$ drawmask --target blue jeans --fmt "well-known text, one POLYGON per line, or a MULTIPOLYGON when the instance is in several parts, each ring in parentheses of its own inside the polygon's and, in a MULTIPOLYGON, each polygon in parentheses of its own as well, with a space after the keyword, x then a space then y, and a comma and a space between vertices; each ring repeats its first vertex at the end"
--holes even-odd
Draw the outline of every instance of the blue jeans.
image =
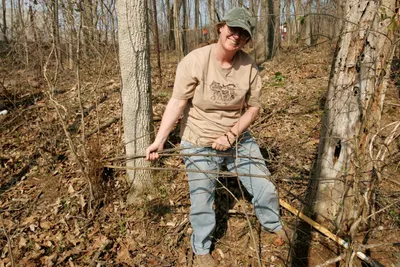
POLYGON ((211 237, 216 225, 215 212, 213 208, 215 193, 217 175, 224 163, 229 172, 238 174, 239 179, 248 192, 252 195, 252 204, 254 205, 255 213, 262 227, 271 232, 276 232, 282 229, 278 212, 279 206, 278 196, 276 188, 266 177, 271 175, 263 159, 259 147, 250 133, 246 133, 238 140, 238 144, 226 151, 219 151, 215 150, 210 147, 198 147, 191 143, 182 140, 181 144, 182 154, 192 154, 183 157, 185 162, 189 183, 191 206, 190 215, 190 219, 193 230, 191 238, 191 242, 193 249, 196 254, 201 255, 209 253, 211 245, 211 237), (251 175, 264 176, 263 178, 257 177, 251 177, 251 175), (200 171, 215 172, 213 173, 204 173, 200 171), (220 156, 229 154, 230 156, 220 156))

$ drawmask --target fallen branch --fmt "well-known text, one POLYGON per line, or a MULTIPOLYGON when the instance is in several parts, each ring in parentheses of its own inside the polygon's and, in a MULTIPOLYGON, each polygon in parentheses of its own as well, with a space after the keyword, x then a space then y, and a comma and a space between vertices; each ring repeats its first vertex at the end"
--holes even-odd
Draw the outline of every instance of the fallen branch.
MULTIPOLYGON (((323 234, 340 245, 347 249, 349 248, 349 243, 348 243, 344 240, 331 232, 326 228, 321 225, 302 213, 292 206, 283 200, 281 198, 279 201, 280 205, 313 227, 323 234)), ((373 267, 384 267, 384 266, 375 260, 370 258, 363 253, 357 250, 356 254, 358 258, 359 258, 373 267)))
POLYGON ((102 130, 107 128, 111 125, 115 123, 121 118, 117 117, 114 117, 116 118, 112 118, 107 121, 98 128, 97 128, 86 133, 85 138, 87 138, 96 133, 102 130))
POLYGON ((6 237, 9 250, 9 253, 11 262, 11 266, 14 267, 15 267, 15 262, 12 250, 12 246, 11 241, 5 228, 3 221, 3 217, 4 216, 0 215, 1 222, 3 231, 5 236, 6 237))
POLYGON ((107 247, 108 245, 112 243, 112 241, 107 239, 102 245, 96 252, 92 259, 91 258, 90 266, 93 267, 97 266, 97 261, 101 254, 107 247))
POLYGON ((324 263, 323 263, 315 266, 318 267, 323 267, 328 266, 332 264, 336 263, 344 259, 345 258, 345 254, 342 254, 334 258, 330 259, 324 263))

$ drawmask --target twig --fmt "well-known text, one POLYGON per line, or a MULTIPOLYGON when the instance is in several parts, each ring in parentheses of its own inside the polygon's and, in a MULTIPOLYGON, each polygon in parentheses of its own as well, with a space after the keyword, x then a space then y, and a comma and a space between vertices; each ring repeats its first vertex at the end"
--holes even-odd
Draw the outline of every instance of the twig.
POLYGON ((9 253, 11 261, 11 266, 14 267, 15 267, 15 262, 12 250, 12 246, 11 241, 5 228, 3 221, 3 217, 4 216, 0 215, 1 222, 3 231, 5 236, 6 236, 7 242, 9 249, 9 253))
POLYGON ((115 123, 121 118, 118 117, 114 117, 116 118, 111 118, 105 122, 105 123, 100 126, 96 127, 96 129, 94 129, 86 133, 85 136, 87 138, 96 133, 106 128, 115 123))
POLYGON ((336 263, 344 259, 345 258, 345 254, 342 254, 334 258, 330 259, 327 261, 321 264, 315 266, 317 267, 321 267, 330 266, 328 265, 336 263))
MULTIPOLYGON (((268 175, 260 175, 245 173, 222 172, 209 171, 199 170, 187 170, 179 168, 175 168, 155 167, 130 167, 126 166, 108 165, 104 165, 104 167, 109 168, 115 169, 130 170, 149 170, 168 171, 189 172, 203 173, 214 174, 227 177, 246 176, 257 178, 266 178, 271 177, 268 175)), ((328 181, 341 180, 341 181, 344 179, 334 178, 318 178, 319 181, 328 181)), ((316 180, 316 178, 302 178, 300 179, 307 180, 316 180)), ((295 177, 297 178, 285 178, 285 180, 293 179, 295 180, 299 180, 300 178, 295 177)))
POLYGON ((96 252, 95 254, 91 260, 90 265, 91 267, 95 267, 97 264, 96 262, 100 256, 103 251, 104 250, 105 250, 108 245, 112 243, 112 241, 107 239, 102 245, 96 252))

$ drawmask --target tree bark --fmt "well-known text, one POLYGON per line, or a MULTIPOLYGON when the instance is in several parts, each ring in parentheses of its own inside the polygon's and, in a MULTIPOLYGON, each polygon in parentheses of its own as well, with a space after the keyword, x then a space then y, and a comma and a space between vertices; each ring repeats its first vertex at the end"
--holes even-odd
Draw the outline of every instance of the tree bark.
POLYGON ((199 0, 195 0, 195 9, 194 13, 195 19, 194 24, 195 30, 194 28, 195 36, 195 43, 197 46, 200 42, 201 38, 201 30, 199 26, 199 16, 200 12, 199 7, 199 0))
POLYGON ((216 18, 215 11, 215 0, 208 0, 209 8, 209 31, 210 41, 218 39, 217 38, 217 34, 215 29, 216 27, 216 21, 215 16, 216 18))
MULTIPOLYGON (((151 86, 149 48, 149 33, 146 0, 140 0, 132 1, 128 0, 117 0, 118 21, 119 53, 122 83, 122 94, 123 116, 125 147, 127 156, 144 154, 146 148, 150 143, 152 139, 151 133, 153 132, 152 121, 151 86)), ((142 193, 146 188, 154 186, 150 171, 138 169, 127 171, 129 179, 132 183, 132 195, 136 195, 142 193)), ((150 163, 141 158, 127 162, 127 167, 141 168, 150 166, 150 163)))
POLYGON ((180 9, 182 4, 182 0, 174 0, 173 11, 174 31, 175 48, 177 52, 178 56, 178 62, 184 55, 182 43, 182 33, 180 25, 180 9))
POLYGON ((7 11, 6 4, 6 0, 2 0, 2 6, 3 22, 2 33, 4 37, 5 42, 8 43, 7 32, 7 25, 6 12, 7 14, 6 9, 7 11))
POLYGON ((330 221, 333 225, 337 229, 346 222, 355 222, 362 217, 367 218, 368 208, 364 200, 364 196, 370 193, 373 187, 375 178, 372 163, 368 156, 367 149, 371 140, 371 134, 376 131, 379 125, 386 87, 385 81, 388 76, 390 63, 393 55, 394 45, 393 20, 396 0, 370 1, 347 0, 343 33, 338 45, 332 67, 328 90, 325 115, 315 173, 318 183, 315 199, 314 211, 325 217, 317 216, 317 220, 321 222, 330 221))
POLYGON ((155 42, 157 58, 158 73, 159 79, 160 84, 162 84, 162 72, 161 67, 160 52, 159 37, 158 28, 157 13, 157 9, 156 0, 153 0, 153 12, 154 20, 155 38, 155 42))

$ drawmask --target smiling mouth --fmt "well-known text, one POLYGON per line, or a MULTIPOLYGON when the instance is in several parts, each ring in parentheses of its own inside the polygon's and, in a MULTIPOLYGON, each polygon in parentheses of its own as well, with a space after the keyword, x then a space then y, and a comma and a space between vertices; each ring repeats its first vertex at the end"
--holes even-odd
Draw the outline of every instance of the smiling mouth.
POLYGON ((238 46, 239 45, 239 41, 238 41, 228 38, 229 43, 235 46, 238 46))

